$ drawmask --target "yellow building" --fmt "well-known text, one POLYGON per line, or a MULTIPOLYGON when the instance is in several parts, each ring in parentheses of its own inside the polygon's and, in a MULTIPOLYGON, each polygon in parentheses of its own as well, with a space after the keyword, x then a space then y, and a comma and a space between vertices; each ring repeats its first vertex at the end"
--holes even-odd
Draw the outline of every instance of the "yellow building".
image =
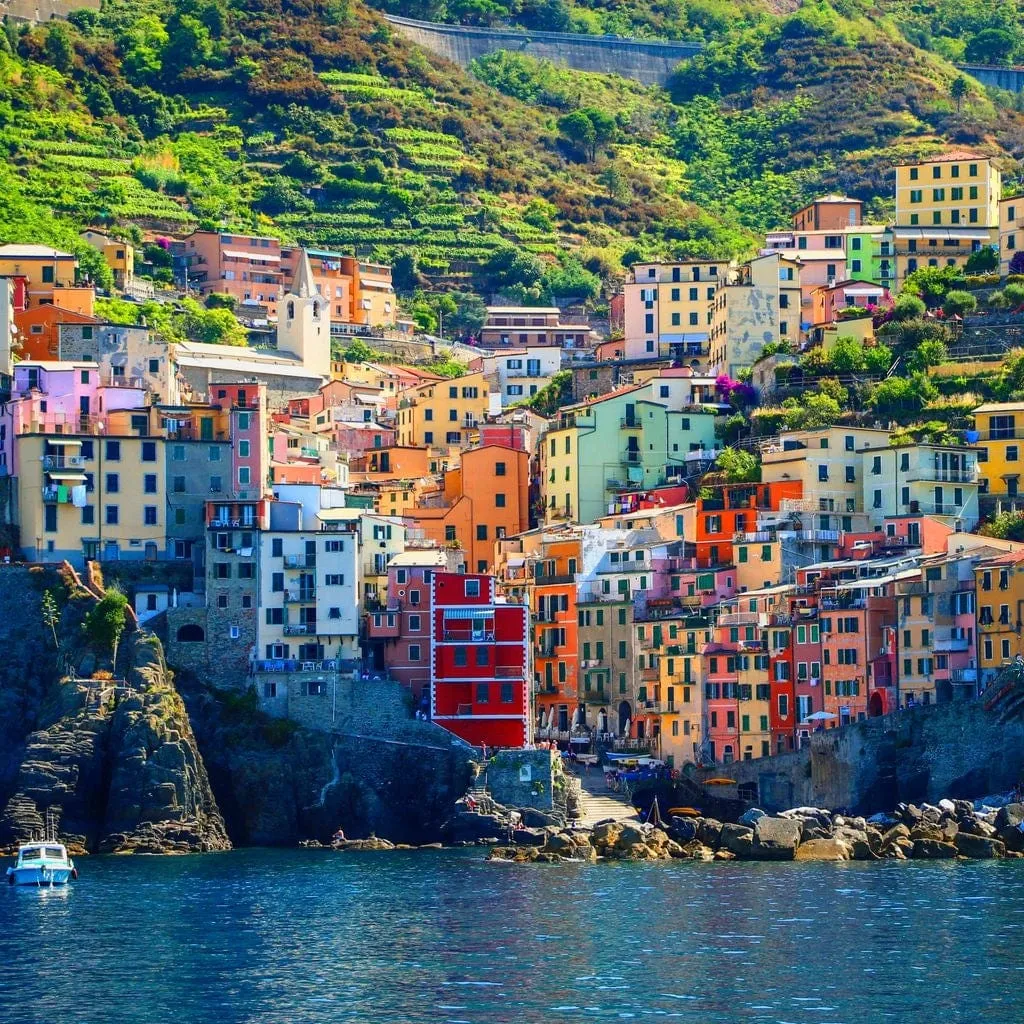
POLYGON ((999 208, 1002 175, 989 158, 962 151, 952 151, 922 162, 896 166, 896 221, 893 229, 895 264, 895 288, 899 289, 909 273, 927 266, 963 266, 972 252, 985 246, 998 244, 999 208))
POLYGON ((579 496, 579 476, 577 464, 581 429, 574 425, 549 430, 540 441, 541 455, 541 488, 545 509, 545 517, 547 522, 578 517, 580 505, 579 496))
POLYGON ((742 760, 771 756, 770 708, 771 702, 771 688, 769 670, 769 655, 763 648, 760 639, 750 642, 741 641, 736 659, 738 690, 738 753, 742 760))
POLYGON ((396 423, 399 445, 467 446, 472 443, 489 408, 489 385, 483 373, 477 372, 451 379, 427 382, 404 392, 399 399, 396 423))
POLYGON ((673 765, 678 768, 689 762, 697 763, 702 736, 703 694, 703 660, 700 653, 704 645, 710 641, 710 633, 705 620, 690 618, 666 620, 659 667, 660 673, 659 709, 662 715, 661 731, 661 754, 664 759, 672 758, 673 765))
MULTIPOLYGON (((762 445, 762 481, 766 483, 801 480, 804 508, 810 512, 849 514, 863 511, 863 451, 889 444, 890 431, 882 429, 831 426, 827 427, 785 432, 762 445)), ((851 531, 857 524, 829 523, 824 529, 839 528, 851 531)))
POLYGON ((116 287, 123 290, 130 286, 134 277, 134 249, 129 243, 92 229, 81 232, 81 237, 93 247, 102 253, 106 262, 113 274, 116 287))
POLYGON ((1024 655, 1024 632, 1018 627, 1024 607, 1024 552, 1017 551, 979 562, 975 567, 975 578, 977 617, 977 650, 980 675, 979 684, 982 689, 994 678, 1001 668, 1009 664, 1019 655, 1024 655))
POLYGON ((1004 277, 1010 273, 1010 264, 1015 254, 1024 251, 1024 194, 999 200, 999 208, 998 229, 999 233, 1000 273, 1004 277))
POLYGON ((109 414, 104 434, 28 433, 15 437, 19 477, 18 502, 23 556, 28 560, 54 562, 66 559, 79 568, 87 559, 157 559, 166 548, 165 440, 161 437, 144 437, 131 434, 129 414, 109 414))
POLYGON ((63 288, 75 288, 78 260, 76 256, 47 246, 31 244, 9 244, 0 246, 0 277, 13 277, 22 276, 27 278, 28 307, 32 308, 49 303, 66 308, 54 292, 63 288))
POLYGON ((990 403, 979 406, 973 413, 979 469, 979 498, 989 506, 997 499, 1005 499, 1011 503, 1022 496, 1021 480, 1024 464, 1022 449, 1024 445, 1024 402, 990 403))
POLYGON ((712 306, 719 283, 725 281, 729 263, 719 260, 692 260, 669 263, 643 263, 632 266, 630 280, 624 285, 624 354, 626 359, 675 358, 691 363, 706 360, 712 306))
POLYGON ((729 274, 729 279, 717 289, 712 305, 709 338, 709 367, 714 372, 737 376, 742 368, 753 366, 767 343, 788 340, 795 346, 799 344, 801 327, 800 261, 772 253, 754 259, 729 274))

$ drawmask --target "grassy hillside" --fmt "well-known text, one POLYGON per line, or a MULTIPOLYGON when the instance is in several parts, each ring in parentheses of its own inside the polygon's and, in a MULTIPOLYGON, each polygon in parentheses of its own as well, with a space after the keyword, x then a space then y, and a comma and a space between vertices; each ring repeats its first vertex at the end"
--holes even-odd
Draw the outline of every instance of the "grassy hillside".
POLYGON ((893 160, 955 141, 1001 155, 1011 176, 1024 152, 1024 118, 975 89, 958 106, 949 93, 956 71, 942 57, 910 46, 892 17, 869 19, 865 0, 807 4, 794 14, 771 13, 794 5, 745 0, 727 8, 717 0, 685 0, 648 5, 572 1, 569 8, 624 13, 657 35, 665 24, 715 27, 706 52, 683 66, 666 91, 507 54, 484 58, 469 74, 409 46, 358 0, 109 0, 102 13, 77 12, 70 22, 0 33, 0 238, 72 244, 77 227, 93 221, 180 231, 198 225, 268 233, 397 263, 399 284, 411 288, 425 269, 440 283, 512 290, 523 297, 593 293, 636 255, 741 255, 750 251, 759 232, 782 223, 791 208, 823 189, 842 189, 868 199, 890 193, 893 160))

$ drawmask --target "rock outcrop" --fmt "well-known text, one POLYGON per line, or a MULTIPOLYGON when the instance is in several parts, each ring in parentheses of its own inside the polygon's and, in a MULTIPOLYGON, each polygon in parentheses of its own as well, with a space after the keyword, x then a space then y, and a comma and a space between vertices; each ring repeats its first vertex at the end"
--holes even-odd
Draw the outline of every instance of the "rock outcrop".
MULTIPOLYGON (((84 583, 70 572, 64 578, 66 598, 59 634, 63 642, 59 658, 45 655, 45 643, 37 649, 37 659, 47 667, 48 677, 33 684, 42 692, 29 733, 10 749, 3 779, 3 806, 0 812, 0 847, 9 849, 52 826, 73 852, 132 852, 177 853, 230 849, 230 843, 182 701, 174 687, 158 639, 131 629, 121 643, 117 679, 112 671, 95 671, 96 655, 81 642, 81 623, 103 583, 91 577, 84 583)), ((17 687, 8 663, 4 686, 8 693, 17 687)), ((19 595, 23 604, 36 592, 41 596, 41 585, 19 595)), ((6 613, 10 601, 0 600, 0 608, 6 613)), ((60 587, 55 573, 47 581, 60 587)))

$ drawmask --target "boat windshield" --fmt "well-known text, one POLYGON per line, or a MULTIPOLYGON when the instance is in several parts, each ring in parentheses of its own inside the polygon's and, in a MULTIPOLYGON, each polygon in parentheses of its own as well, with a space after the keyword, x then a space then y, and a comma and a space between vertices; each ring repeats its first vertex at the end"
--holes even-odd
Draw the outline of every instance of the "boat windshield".
POLYGON ((21 851, 20 859, 23 861, 41 859, 42 855, 42 849, 38 847, 32 847, 21 851))
POLYGON ((48 859, 63 860, 65 856, 64 850, 60 847, 45 847, 45 857, 48 859))

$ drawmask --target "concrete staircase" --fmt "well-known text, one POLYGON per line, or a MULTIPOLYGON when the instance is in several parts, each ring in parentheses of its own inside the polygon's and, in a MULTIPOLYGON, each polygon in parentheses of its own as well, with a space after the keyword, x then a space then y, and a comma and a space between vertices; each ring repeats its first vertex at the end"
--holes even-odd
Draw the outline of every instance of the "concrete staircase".
POLYGON ((583 772, 579 775, 582 789, 582 801, 583 817, 578 823, 590 827, 602 820, 612 819, 617 821, 628 820, 637 821, 639 816, 623 795, 610 789, 603 774, 597 768, 592 768, 590 774, 583 772))

